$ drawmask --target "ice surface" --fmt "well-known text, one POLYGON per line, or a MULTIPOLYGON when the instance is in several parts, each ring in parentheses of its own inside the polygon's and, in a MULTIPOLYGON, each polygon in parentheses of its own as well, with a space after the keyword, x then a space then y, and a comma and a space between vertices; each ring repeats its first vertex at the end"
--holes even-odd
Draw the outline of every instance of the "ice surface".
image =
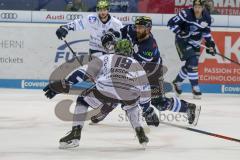
MULTIPOLYGON (((150 141, 146 150, 143 150, 139 144, 128 121, 122 119, 125 113, 119 108, 112 113, 101 124, 92 126, 85 123, 79 148, 67 150, 58 150, 58 140, 70 130, 71 126, 71 122, 65 122, 58 119, 55 114, 55 105, 61 100, 70 98, 67 96, 58 96, 52 100, 49 100, 44 97, 42 91, 38 90, 13 90, 1 89, 0 92, 0 159, 3 160, 55 160, 67 159, 76 160, 102 159, 106 160, 113 159, 150 160, 174 160, 172 159, 185 160, 187 159, 196 160, 214 159, 219 160, 240 160, 240 143, 233 142, 200 134, 185 130, 163 125, 156 128, 151 126, 148 136, 150 141)), ((197 129, 203 130, 234 137, 240 139, 240 95, 224 95, 204 94, 202 100, 192 100, 191 95, 187 94, 183 98, 201 105, 202 110, 197 129)), ((177 124, 187 125, 185 122, 173 122, 177 124)))

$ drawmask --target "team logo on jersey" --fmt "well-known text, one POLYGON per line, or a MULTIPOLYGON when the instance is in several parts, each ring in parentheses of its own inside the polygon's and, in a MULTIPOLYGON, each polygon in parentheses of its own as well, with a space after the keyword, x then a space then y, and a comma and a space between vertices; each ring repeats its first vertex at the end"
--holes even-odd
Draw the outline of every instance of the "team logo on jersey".
POLYGON ((200 25, 205 28, 206 26, 207 28, 208 24, 207 22, 201 22, 201 24, 200 25))
POLYGON ((91 16, 87 19, 90 21, 88 22, 92 24, 96 23, 97 19, 97 17, 93 16, 91 16))
POLYGON ((146 56, 151 57, 153 56, 153 52, 151 51, 145 51, 142 53, 146 56))

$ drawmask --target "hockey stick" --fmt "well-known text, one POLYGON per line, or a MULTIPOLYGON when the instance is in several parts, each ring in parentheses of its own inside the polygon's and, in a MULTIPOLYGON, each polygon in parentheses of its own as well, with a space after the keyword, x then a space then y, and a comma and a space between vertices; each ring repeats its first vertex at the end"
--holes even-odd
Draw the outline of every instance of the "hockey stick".
POLYGON ((64 42, 69 49, 72 53, 74 56, 74 58, 75 56, 77 60, 81 66, 83 66, 82 61, 81 63, 81 59, 80 61, 76 54, 76 52, 74 52, 72 48, 71 48, 69 44, 65 39, 64 42))
MULTIPOLYGON (((240 63, 237 62, 232 60, 232 59, 229 58, 225 56, 220 53, 215 53, 218 55, 230 61, 231 62, 240 66, 240 63)), ((207 46, 200 44, 199 45, 204 48, 209 49, 207 46)))
POLYGON ((238 139, 222 135, 218 134, 205 131, 201 130, 188 127, 174 124, 160 121, 161 124, 162 122, 162 124, 178 128, 194 132, 210 136, 223 139, 236 142, 240 143, 240 139, 238 139))

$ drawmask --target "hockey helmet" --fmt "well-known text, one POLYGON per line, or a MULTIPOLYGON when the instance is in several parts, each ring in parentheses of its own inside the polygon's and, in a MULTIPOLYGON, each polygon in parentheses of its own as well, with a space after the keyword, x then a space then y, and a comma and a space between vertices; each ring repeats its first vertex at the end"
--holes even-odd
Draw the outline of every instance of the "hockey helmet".
POLYGON ((204 6, 203 5, 205 4, 205 0, 194 0, 193 2, 193 6, 198 5, 204 6))
POLYGON ((133 49, 132 45, 130 41, 126 39, 120 39, 122 40, 118 40, 116 43, 115 48, 115 53, 118 54, 126 56, 131 56, 133 49))
POLYGON ((110 9, 110 5, 108 0, 99 0, 97 3, 96 10, 97 8, 97 11, 101 9, 105 9, 109 10, 110 9))
POLYGON ((146 27, 147 28, 151 28, 152 26, 152 19, 150 17, 144 16, 141 16, 137 17, 135 21, 135 25, 142 25, 146 27))

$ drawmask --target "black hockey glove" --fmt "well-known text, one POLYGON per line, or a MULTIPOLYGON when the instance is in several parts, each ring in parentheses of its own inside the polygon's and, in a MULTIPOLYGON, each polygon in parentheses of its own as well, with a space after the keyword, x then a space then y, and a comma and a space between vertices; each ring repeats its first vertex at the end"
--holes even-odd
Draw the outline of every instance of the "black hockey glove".
POLYGON ((58 39, 63 40, 61 39, 65 38, 68 33, 68 30, 63 26, 59 26, 61 27, 57 29, 56 34, 58 38, 58 39))
POLYGON ((57 80, 59 81, 54 81, 54 82, 47 85, 43 90, 45 92, 45 96, 50 99, 51 99, 57 95, 57 94, 62 93, 68 93, 70 89, 70 85, 68 81, 64 80, 57 80))
POLYGON ((143 110, 143 117, 145 118, 147 125, 152 125, 157 127, 158 126, 160 122, 158 117, 156 113, 155 113, 153 108, 152 107, 148 107, 144 112, 143 110))
POLYGON ((45 96, 50 99, 51 99, 57 95, 58 93, 54 91, 51 89, 50 88, 48 84, 43 90, 45 92, 45 96))
POLYGON ((120 32, 116 31, 111 28, 107 31, 113 33, 114 34, 116 38, 120 38, 120 32))
POLYGON ((214 41, 207 41, 205 45, 206 45, 207 49, 206 48, 206 53, 211 54, 213 56, 215 56, 217 52, 216 51, 215 45, 214 41))
POLYGON ((101 38, 102 46, 108 51, 112 51, 114 48, 116 42, 116 38, 114 34, 111 32, 106 32, 101 38))

